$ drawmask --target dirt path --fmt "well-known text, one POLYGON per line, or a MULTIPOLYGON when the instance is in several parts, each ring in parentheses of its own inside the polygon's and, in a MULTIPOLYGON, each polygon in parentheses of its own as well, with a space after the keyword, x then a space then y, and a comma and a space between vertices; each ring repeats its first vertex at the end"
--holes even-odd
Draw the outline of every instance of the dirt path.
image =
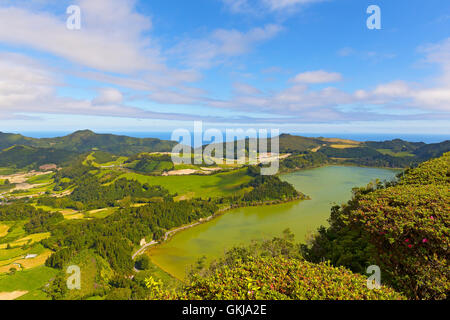
MULTIPOLYGON (((186 229, 194 227, 205 222, 207 222, 211 220, 215 215, 212 215, 205 219, 200 219, 199 221, 192 224, 180 227, 166 232, 164 236, 164 240, 162 241, 167 241, 170 236, 173 235, 178 232, 186 229)), ((137 256, 141 255, 142 254, 150 247, 155 245, 159 243, 158 241, 152 240, 152 241, 144 245, 132 255, 132 260, 135 260, 137 256)), ((135 272, 139 272, 141 271, 135 268, 134 269, 135 272)))
POLYGON ((16 291, 12 292, 0 292, 0 300, 14 300, 28 293, 28 291, 16 291))

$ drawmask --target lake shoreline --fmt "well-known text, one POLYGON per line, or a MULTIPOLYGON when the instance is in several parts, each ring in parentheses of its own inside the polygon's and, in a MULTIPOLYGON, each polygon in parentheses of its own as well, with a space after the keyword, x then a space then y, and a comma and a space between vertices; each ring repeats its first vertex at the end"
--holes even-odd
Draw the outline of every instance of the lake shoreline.
POLYGON ((309 197, 302 194, 300 194, 295 198, 291 198, 287 200, 275 200, 260 202, 255 202, 247 205, 243 205, 229 206, 225 208, 220 209, 212 215, 208 217, 201 219, 191 224, 183 225, 167 231, 162 242, 157 242, 153 240, 149 243, 139 248, 133 255, 133 261, 136 256, 144 254, 148 250, 154 249, 159 245, 165 244, 171 240, 174 236, 183 231, 211 221, 223 215, 232 210, 237 209, 249 207, 259 207, 276 205, 299 201, 299 202, 311 199, 309 197))
MULTIPOLYGON (((193 243, 189 242, 189 247, 182 246, 192 240, 188 237, 183 237, 175 242, 175 248, 181 248, 186 251, 179 257, 191 256, 187 259, 191 263, 183 262, 181 264, 170 262, 172 258, 164 258, 173 254, 166 252, 167 246, 164 245, 176 240, 172 237, 183 233, 181 231, 191 232, 192 227, 202 225, 213 220, 220 217, 226 221, 227 228, 234 234, 243 228, 246 230, 242 237, 238 241, 246 242, 250 236, 248 234, 259 232, 265 233, 271 238, 271 231, 279 229, 279 225, 285 223, 287 227, 297 229, 296 235, 301 237, 304 230, 299 228, 295 221, 297 221, 311 229, 306 232, 311 232, 315 230, 329 218, 329 211, 333 203, 344 203, 349 200, 351 189, 353 187, 366 185, 375 179, 386 180, 395 178, 394 172, 399 169, 340 165, 328 164, 326 166, 297 170, 294 172, 280 174, 283 176, 290 177, 292 181, 286 180, 294 185, 297 190, 301 190, 311 196, 313 202, 307 201, 298 201, 302 203, 311 203, 304 206, 300 206, 300 211, 295 204, 298 199, 294 199, 290 201, 274 201, 254 203, 245 206, 239 205, 226 207, 219 210, 207 220, 186 226, 174 233, 170 234, 167 240, 149 248, 146 252, 154 264, 177 279, 183 280, 182 269, 195 262, 191 261, 192 257, 204 255, 213 257, 217 256, 218 250, 207 247, 199 251, 198 247, 192 247, 193 243), (269 209, 255 210, 249 209, 252 215, 265 211, 269 215, 263 215, 263 220, 252 220, 251 225, 246 225, 247 218, 237 217, 237 221, 224 218, 225 214, 234 209, 245 209, 250 208, 266 207, 269 209), (286 220, 285 212, 291 210, 283 208, 279 210, 270 208, 275 204, 294 203, 294 213, 295 217, 299 214, 304 215, 298 220, 286 220), (310 185, 308 178, 311 174, 295 176, 295 173, 300 173, 305 171, 314 172, 314 181, 315 185, 310 185), (349 176, 349 171, 343 168, 367 169, 365 170, 356 170, 354 177, 349 176), (258 225, 254 225, 255 221, 266 221, 268 217, 272 224, 258 225), (330 172, 338 172, 337 177, 329 176, 330 172), (334 195, 328 195, 336 192, 341 195, 336 199, 334 195), (292 179, 302 179, 297 184, 293 183, 292 179), (316 226, 313 220, 317 218, 319 222, 316 226), (277 215, 280 213, 282 215, 279 220, 277 215), (371 169, 380 171, 366 171, 371 169), (252 231, 247 233, 247 228, 252 231), (317 203, 319 203, 319 209, 317 209, 317 203), (274 218, 273 213, 277 214, 274 218), (321 170, 325 170, 325 174, 321 170)), ((234 246, 234 240, 227 241, 226 247, 230 247, 234 246)), ((220 236, 221 229, 216 228, 217 224, 212 224, 213 231, 218 231, 220 236)), ((208 226, 199 230, 211 230, 208 226)), ((210 233, 207 237, 215 237, 210 233)), ((260 236, 252 236, 254 240, 260 236)), ((236 239, 236 236, 232 237, 228 239, 236 239)), ((238 210, 237 213, 242 214, 238 210)), ((173 247, 169 244, 169 248, 173 247)), ((221 239, 223 239, 224 232, 221 239)))

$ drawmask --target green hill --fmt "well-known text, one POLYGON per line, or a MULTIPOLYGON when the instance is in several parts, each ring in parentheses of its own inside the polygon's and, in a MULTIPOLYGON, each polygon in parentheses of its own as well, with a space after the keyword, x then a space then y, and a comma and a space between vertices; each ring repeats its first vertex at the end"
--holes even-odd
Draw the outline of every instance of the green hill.
POLYGON ((21 145, 39 148, 47 148, 62 149, 75 152, 82 153, 94 150, 98 150, 120 155, 130 155, 143 152, 170 152, 177 142, 170 141, 166 141, 154 138, 137 138, 125 136, 109 134, 97 134, 89 130, 82 130, 63 137, 36 139, 38 138, 31 138, 16 134, 0 133, 0 149, 4 149, 16 145, 21 145))
POLYGON ((440 157, 420 164, 417 168, 407 170, 396 184, 373 184, 368 187, 354 190, 354 198, 345 205, 332 208, 329 229, 321 228, 310 247, 303 247, 305 258, 312 262, 328 260, 335 266, 345 266, 355 272, 365 273, 365 268, 370 265, 378 265, 383 273, 383 281, 412 299, 448 299, 450 293, 449 254, 450 218, 449 211, 450 195, 449 191, 450 181, 450 152, 440 157))
POLYGON ((0 151, 0 167, 5 167, 24 168, 28 167, 34 169, 42 165, 50 163, 60 165, 76 159, 78 155, 76 152, 51 148, 38 148, 19 145, 21 146, 14 146, 0 151))

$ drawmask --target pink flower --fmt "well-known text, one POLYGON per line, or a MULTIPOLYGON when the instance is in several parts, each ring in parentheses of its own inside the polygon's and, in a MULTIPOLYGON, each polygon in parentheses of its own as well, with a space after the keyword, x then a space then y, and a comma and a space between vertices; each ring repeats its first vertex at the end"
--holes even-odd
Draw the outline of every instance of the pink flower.
POLYGON ((434 220, 434 216, 431 216, 430 219, 434 220))
POLYGON ((409 239, 406 239, 405 242, 409 242, 409 239))
POLYGON ((424 243, 427 243, 428 241, 429 240, 425 238, 421 241, 424 243))
POLYGON ((407 246, 410 248, 412 248, 412 245, 410 244, 407 246))

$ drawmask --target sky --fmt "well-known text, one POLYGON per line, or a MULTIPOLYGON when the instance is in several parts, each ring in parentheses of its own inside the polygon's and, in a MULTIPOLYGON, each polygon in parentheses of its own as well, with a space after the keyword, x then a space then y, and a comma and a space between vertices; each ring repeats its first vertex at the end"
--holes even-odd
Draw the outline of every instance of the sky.
POLYGON ((0 0, 0 132, 29 132, 70 131, 89 129, 99 132, 158 132, 193 127, 194 121, 202 121, 205 128, 275 128, 282 132, 355 133, 450 134, 450 0, 231 0, 69 0, 0 0), (373 13, 366 10, 374 4, 380 9, 381 29, 369 29, 367 23, 373 13), (80 9, 78 29, 72 11, 67 11, 71 5, 80 9))

